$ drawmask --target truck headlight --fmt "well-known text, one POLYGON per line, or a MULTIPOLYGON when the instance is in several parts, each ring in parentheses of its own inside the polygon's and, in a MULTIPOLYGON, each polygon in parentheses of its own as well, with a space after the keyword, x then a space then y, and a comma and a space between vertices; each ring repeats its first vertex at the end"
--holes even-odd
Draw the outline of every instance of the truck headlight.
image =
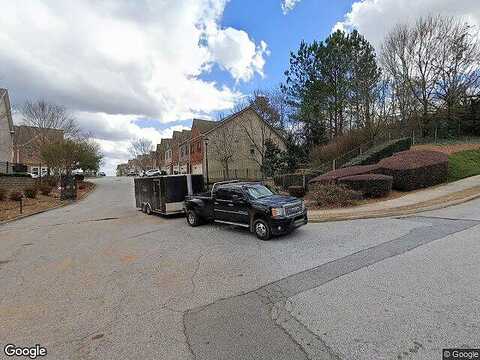
POLYGON ((303 201, 302 200, 301 205, 302 211, 306 210, 305 209, 305 202, 303 201))
POLYGON ((283 207, 278 207, 280 208, 272 208, 271 213, 272 211, 272 217, 281 217, 285 216, 285 211, 283 207))

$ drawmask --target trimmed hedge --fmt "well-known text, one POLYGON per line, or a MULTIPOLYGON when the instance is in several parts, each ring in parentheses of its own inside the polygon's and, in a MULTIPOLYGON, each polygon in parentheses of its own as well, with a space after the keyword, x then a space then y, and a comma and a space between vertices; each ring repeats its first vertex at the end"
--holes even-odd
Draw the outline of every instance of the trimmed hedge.
POLYGON ((344 185, 353 190, 361 192, 365 197, 383 197, 388 195, 392 191, 393 177, 385 175, 378 174, 362 174, 364 175, 359 175, 344 177, 338 180, 338 185, 344 185))
POLYGON ((291 186, 287 188, 290 195, 295 197, 300 198, 304 197, 305 193, 305 188, 304 190, 303 186, 291 186))
POLYGON ((405 151, 410 149, 412 142, 411 138, 403 138, 395 140, 374 147, 362 154, 356 157, 342 166, 344 168, 355 166, 376 164, 381 160, 388 157, 400 152, 405 151))
POLYGON ((355 166, 347 168, 342 168, 328 172, 325 174, 316 177, 310 180, 309 183, 311 185, 316 185, 321 184, 319 185, 332 184, 336 184, 340 178, 357 175, 368 174, 378 172, 379 169, 377 165, 367 165, 365 166, 355 166))
POLYGON ((448 155, 439 152, 429 151, 405 151, 380 161, 379 165, 381 174, 392 176, 394 180, 393 187, 398 190, 405 191, 409 191, 432 186, 446 182, 448 174, 448 155))

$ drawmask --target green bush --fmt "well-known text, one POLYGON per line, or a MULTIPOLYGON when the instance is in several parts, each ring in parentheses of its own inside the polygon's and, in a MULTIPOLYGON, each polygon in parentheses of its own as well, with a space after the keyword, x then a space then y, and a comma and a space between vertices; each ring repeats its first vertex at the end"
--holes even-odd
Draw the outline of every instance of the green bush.
POLYGON ((291 186, 287 188, 290 195, 295 197, 302 198, 305 194, 305 189, 302 187, 304 186, 291 186))
POLYGON ((352 190, 347 187, 343 185, 328 184, 326 185, 321 185, 317 186, 312 190, 311 195, 312 200, 320 207, 342 207, 354 205, 357 201, 362 199, 362 195, 359 191, 352 190))
POLYGON ((385 175, 377 174, 364 174, 362 175, 358 175, 346 177, 339 179, 338 182, 339 185, 344 185, 353 190, 361 192, 365 197, 377 198, 386 196, 390 193, 392 189, 393 177, 385 175))
POLYGON ((31 199, 35 199, 37 195, 38 189, 36 188, 26 188, 24 191, 25 198, 26 197, 31 199))
POLYGON ((448 175, 448 155, 439 152, 429 151, 405 151, 383 160, 379 164, 381 174, 392 176, 394 180, 393 187, 398 190, 405 191, 409 191, 432 186, 445 182, 448 175))
POLYGON ((354 166, 363 165, 368 165, 375 164, 381 160, 388 157, 400 152, 405 151, 410 149, 412 143, 411 138, 402 138, 385 143, 374 147, 343 165, 343 168, 354 166))
POLYGON ((5 200, 6 196, 6 190, 2 189, 0 189, 0 201, 1 201, 5 200))
POLYGON ((23 195, 21 192, 17 191, 14 191, 9 194, 9 199, 13 201, 20 201, 22 199, 23 195))
POLYGON ((471 176, 480 175, 480 150, 467 150, 456 153, 450 155, 449 158, 448 181, 454 181, 462 179, 471 176))

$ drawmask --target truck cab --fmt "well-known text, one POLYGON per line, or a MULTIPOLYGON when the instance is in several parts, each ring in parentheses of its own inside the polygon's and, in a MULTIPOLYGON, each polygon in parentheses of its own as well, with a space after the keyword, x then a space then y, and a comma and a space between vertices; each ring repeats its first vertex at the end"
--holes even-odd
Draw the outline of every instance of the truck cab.
POLYGON ((294 197, 275 194, 262 183, 254 182, 240 182, 236 181, 215 183, 212 188, 211 192, 187 197, 184 204, 187 222, 191 226, 197 226, 205 222, 215 222, 244 227, 255 233, 260 240, 268 240, 273 236, 288 233, 300 226, 307 224, 308 220, 306 209, 302 200, 294 197))

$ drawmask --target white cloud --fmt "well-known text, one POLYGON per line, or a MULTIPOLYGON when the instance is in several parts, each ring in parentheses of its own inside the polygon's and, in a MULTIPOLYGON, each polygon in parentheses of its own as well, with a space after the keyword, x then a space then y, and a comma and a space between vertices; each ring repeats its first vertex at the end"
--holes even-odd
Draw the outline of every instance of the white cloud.
POLYGON ((256 74, 263 77, 263 69, 268 51, 264 41, 255 42, 245 31, 232 28, 222 28, 220 22, 227 0, 184 0, 166 1, 134 0, 128 1, 106 0, 63 1, 51 0, 0 0, 0 84, 9 88, 12 99, 19 103, 28 98, 43 98, 66 106, 89 121, 91 130, 101 133, 104 140, 117 141, 126 136, 141 136, 145 131, 132 122, 138 118, 153 118, 165 123, 204 115, 216 111, 229 109, 242 94, 219 83, 203 80, 201 75, 207 73, 216 63, 237 81, 250 81, 256 74))
POLYGON ((367 38, 378 49, 382 42, 385 35, 398 23, 407 23, 415 21, 418 17, 438 14, 450 16, 454 16, 462 18, 474 25, 480 25, 480 8, 478 0, 424 0, 420 1, 416 0, 363 0, 354 2, 352 6, 351 11, 346 14, 344 20, 335 24, 333 30, 339 29, 348 30, 355 28, 367 38))
POLYGON ((264 77, 263 70, 265 62, 264 57, 269 55, 269 51, 265 42, 262 40, 258 46, 251 40, 246 32, 229 27, 225 29, 217 29, 208 34, 208 47, 212 55, 212 60, 219 64, 223 68, 229 71, 236 80, 248 81, 257 73, 264 77))
POLYGON ((288 14, 297 4, 301 0, 283 0, 281 4, 281 7, 284 15, 288 14))

